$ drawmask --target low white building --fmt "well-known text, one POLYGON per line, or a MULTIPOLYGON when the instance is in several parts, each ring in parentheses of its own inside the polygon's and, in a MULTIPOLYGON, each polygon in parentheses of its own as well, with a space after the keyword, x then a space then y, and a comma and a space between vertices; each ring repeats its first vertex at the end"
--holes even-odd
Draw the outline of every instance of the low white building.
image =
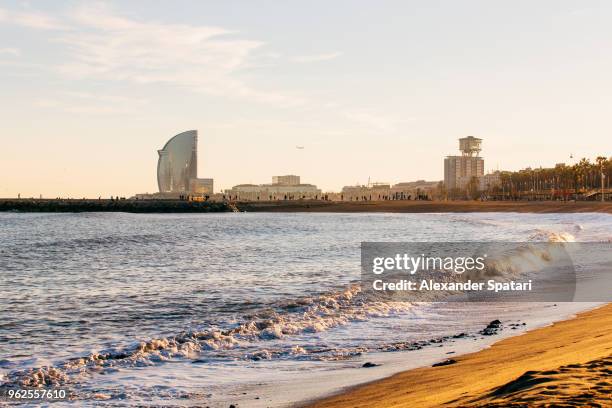
POLYGON ((417 180, 417 181, 397 183, 391 187, 390 192, 392 199, 416 199, 431 198, 438 186, 439 181, 435 181, 417 180))
POLYGON ((300 176, 291 175, 286 176, 273 176, 273 184, 263 184, 259 185, 251 184, 242 184, 234 186, 230 189, 223 191, 228 199, 233 200, 260 201, 288 200, 307 199, 322 199, 322 192, 316 185, 308 184, 300 184, 300 176))
POLYGON ((479 191, 490 191, 496 187, 501 186, 501 173, 498 171, 494 171, 496 172, 489 173, 479 177, 479 191))
POLYGON ((372 183, 368 186, 364 185, 348 186, 344 186, 341 192, 340 199, 343 201, 380 201, 389 199, 390 191, 390 183, 372 183))
POLYGON ((272 179, 272 184, 291 185, 300 185, 300 176, 294 175, 286 175, 282 176, 273 176, 272 179))

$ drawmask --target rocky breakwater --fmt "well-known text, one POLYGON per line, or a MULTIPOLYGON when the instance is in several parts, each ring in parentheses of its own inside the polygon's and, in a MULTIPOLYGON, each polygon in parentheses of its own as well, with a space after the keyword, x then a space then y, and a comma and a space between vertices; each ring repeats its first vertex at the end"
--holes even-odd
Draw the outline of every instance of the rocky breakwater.
POLYGON ((31 212, 118 212, 141 213, 193 213, 226 212, 231 210, 227 204, 223 202, 196 202, 180 200, 131 200, 121 199, 117 200, 97 199, 4 199, 0 201, 0 211, 31 212))

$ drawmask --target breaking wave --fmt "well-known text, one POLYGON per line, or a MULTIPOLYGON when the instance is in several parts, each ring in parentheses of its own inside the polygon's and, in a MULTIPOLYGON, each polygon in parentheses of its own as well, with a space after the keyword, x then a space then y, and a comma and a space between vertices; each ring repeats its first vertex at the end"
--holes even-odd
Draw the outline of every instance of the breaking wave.
POLYGON ((340 359, 363 351, 358 348, 350 350, 333 350, 323 347, 306 348, 294 345, 288 350, 281 348, 270 350, 261 347, 261 342, 272 341, 302 334, 321 332, 353 322, 388 316, 407 311, 412 305, 406 302, 390 302, 372 301, 361 290, 359 285, 353 284, 345 290, 309 297, 279 304, 277 308, 258 311, 250 316, 243 322, 225 330, 214 328, 184 332, 174 336, 153 339, 135 344, 128 348, 110 350, 68 360, 55 366, 48 366, 12 372, 6 376, 5 384, 34 387, 57 386, 74 382, 78 375, 100 372, 113 367, 123 367, 146 366, 177 358, 199 359, 208 352, 221 353, 234 350, 238 352, 229 357, 253 360, 270 359, 285 355, 312 355, 315 359, 324 353, 332 352, 327 359, 340 359))
MULTIPOLYGON (((559 232, 540 229, 536 229, 534 233, 529 236, 529 241, 542 242, 576 242, 576 237, 572 233, 563 231, 559 232)), ((580 225, 575 225, 575 232, 579 232, 583 229, 580 225)))

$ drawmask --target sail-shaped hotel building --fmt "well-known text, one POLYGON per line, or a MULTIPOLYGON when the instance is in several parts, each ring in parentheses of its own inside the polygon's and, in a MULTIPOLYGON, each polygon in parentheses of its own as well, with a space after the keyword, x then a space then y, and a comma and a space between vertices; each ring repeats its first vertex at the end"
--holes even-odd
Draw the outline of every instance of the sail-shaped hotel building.
POLYGON ((162 149, 158 151, 159 156, 157 168, 157 177, 159 192, 164 195, 187 194, 213 194, 213 179, 201 179, 197 178, 197 147, 198 135, 197 130, 190 130, 178 134, 174 136, 166 143, 162 149))

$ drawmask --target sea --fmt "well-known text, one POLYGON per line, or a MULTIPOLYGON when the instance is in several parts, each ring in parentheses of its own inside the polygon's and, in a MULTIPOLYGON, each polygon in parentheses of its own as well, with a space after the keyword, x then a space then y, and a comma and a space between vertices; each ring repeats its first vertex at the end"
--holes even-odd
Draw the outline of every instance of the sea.
MULTIPOLYGON (((71 399, 49 403, 53 406, 97 406, 274 407, 297 406, 348 387, 487 347, 495 341, 561 320, 598 305, 592 302, 550 303, 386 302, 370 298, 360 288, 360 246, 363 241, 396 241, 609 242, 612 238, 612 215, 591 213, 569 214, 471 213, 465 214, 297 213, 139 214, 118 213, 0 213, 0 386, 60 387, 69 391, 71 399), (495 318, 504 323, 504 329, 489 337, 480 331, 495 318)), ((39 406, 37 402, 22 401, 23 405, 39 406)))

